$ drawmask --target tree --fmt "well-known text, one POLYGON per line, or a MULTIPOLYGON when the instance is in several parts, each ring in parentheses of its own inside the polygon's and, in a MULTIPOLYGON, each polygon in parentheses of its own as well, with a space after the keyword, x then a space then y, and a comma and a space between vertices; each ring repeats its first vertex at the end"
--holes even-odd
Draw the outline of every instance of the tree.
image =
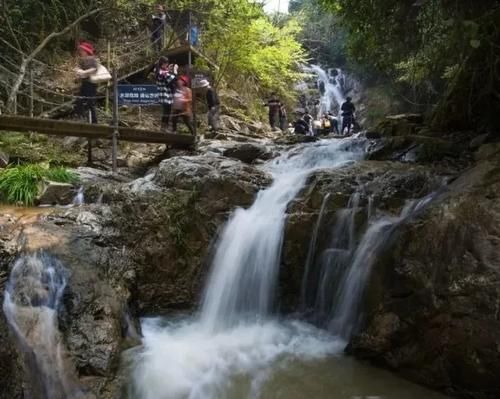
MULTIPOLYGON (((472 4, 467 0, 321 0, 321 4, 341 19, 348 32, 348 51, 351 59, 360 64, 369 66, 376 73, 381 74, 400 87, 400 93, 411 97, 411 104, 421 104, 420 110, 430 110, 431 105, 439 100, 443 93, 447 93, 448 101, 453 98, 453 107, 447 107, 441 100, 438 109, 447 109, 448 117, 455 122, 447 127, 462 128, 498 125, 498 119, 491 120, 491 104, 498 103, 498 96, 500 55, 498 46, 499 30, 495 23, 499 18, 499 5, 497 0, 486 0, 472 4)), ((444 127, 445 118, 440 117, 440 125, 444 127)))

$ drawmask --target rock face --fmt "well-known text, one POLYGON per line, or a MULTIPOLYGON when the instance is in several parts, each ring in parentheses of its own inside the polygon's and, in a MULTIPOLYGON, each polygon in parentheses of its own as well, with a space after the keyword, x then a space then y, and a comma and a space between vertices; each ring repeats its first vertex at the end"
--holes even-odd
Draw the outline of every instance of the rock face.
POLYGON ((264 173, 243 163, 222 157, 206 155, 204 156, 178 157, 163 161, 154 173, 129 185, 135 191, 132 196, 128 194, 120 207, 114 207, 114 224, 121 232, 121 243, 132 251, 132 260, 137 265, 134 292, 135 302, 140 314, 157 314, 172 310, 190 308, 197 304, 210 259, 211 244, 216 238, 218 229, 227 218, 229 212, 236 206, 250 206, 258 189, 270 183, 270 178, 264 173))
MULTIPOLYGON (((10 218, 8 226, 10 231, 3 242, 2 266, 6 268, 11 266, 15 255, 22 253, 27 254, 43 250, 60 261, 68 271, 68 284, 63 297, 63 308, 59 315, 59 329, 64 338, 65 348, 81 380, 81 385, 92 391, 100 398, 117 397, 116 383, 112 381, 118 369, 122 349, 128 338, 124 333, 126 329, 124 319, 130 294, 127 287, 130 276, 127 260, 123 258, 122 250, 112 246, 106 247, 102 237, 112 237, 112 231, 104 231, 103 225, 107 217, 105 208, 95 209, 91 214, 93 223, 89 223, 89 219, 79 208, 67 211, 52 211, 48 209, 35 220, 25 221, 25 215, 15 215, 10 218), (112 261, 116 261, 120 268, 116 270, 112 261)), ((22 379, 22 356, 17 355, 16 344, 10 344, 10 353, 0 352, 0 364, 5 365, 11 364, 10 373, 18 373, 22 379), (11 363, 17 360, 21 366, 14 367, 11 363)), ((0 323, 0 337, 7 325, 0 323)), ((12 383, 4 386, 11 386, 17 382, 13 377, 12 383)), ((1 397, 18 397, 14 395, 1 397)))
POLYGON ((369 299, 367 321, 361 333, 354 338, 351 347, 353 353, 397 370, 415 381, 454 393, 476 398, 500 398, 500 318, 499 314, 500 294, 500 269, 499 254, 500 232, 500 176, 498 162, 483 162, 450 184, 449 191, 420 218, 403 229, 395 245, 376 267, 367 294, 369 299))
POLYGON ((66 205, 71 204, 76 193, 74 189, 73 185, 65 183, 54 182, 50 181, 46 181, 37 199, 37 203, 40 205, 66 205))

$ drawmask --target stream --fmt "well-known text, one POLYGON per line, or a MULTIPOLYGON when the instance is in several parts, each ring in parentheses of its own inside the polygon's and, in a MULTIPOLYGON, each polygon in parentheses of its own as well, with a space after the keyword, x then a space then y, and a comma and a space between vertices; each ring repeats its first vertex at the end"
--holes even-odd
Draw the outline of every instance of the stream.
MULTIPOLYGON (((364 158, 364 140, 347 139, 321 142, 290 150, 263 167, 274 176, 274 184, 260 192, 250 209, 236 209, 219 238, 199 313, 189 317, 177 319, 155 318, 142 320, 143 347, 126 352, 132 378, 128 394, 130 399, 170 399, 309 398, 433 398, 443 397, 346 357, 342 354, 359 313, 359 303, 373 258, 365 264, 376 252, 390 233, 418 204, 406 209, 400 218, 378 221, 369 228, 350 261, 345 263, 338 285, 338 305, 332 309, 329 329, 321 329, 297 320, 277 317, 275 298, 287 207, 304 185, 307 178, 313 171, 324 168, 339 168, 364 158)), ((324 282, 316 279, 317 285, 324 282)))

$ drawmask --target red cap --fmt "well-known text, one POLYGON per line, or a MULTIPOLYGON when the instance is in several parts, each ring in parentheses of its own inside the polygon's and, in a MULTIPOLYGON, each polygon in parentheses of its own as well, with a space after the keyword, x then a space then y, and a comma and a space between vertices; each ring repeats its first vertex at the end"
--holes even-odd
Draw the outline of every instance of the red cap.
POLYGON ((92 44, 88 42, 81 42, 78 47, 80 49, 87 53, 89 55, 94 55, 95 50, 92 44))
POLYGON ((179 77, 179 81, 180 80, 186 84, 187 85, 189 85, 189 79, 186 75, 182 75, 184 76, 179 77))

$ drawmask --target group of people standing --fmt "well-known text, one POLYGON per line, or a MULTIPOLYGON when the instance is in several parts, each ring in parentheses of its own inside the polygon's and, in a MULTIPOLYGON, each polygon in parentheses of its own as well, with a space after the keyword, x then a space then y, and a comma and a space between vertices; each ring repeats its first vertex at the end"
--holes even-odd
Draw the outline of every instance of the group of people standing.
MULTIPOLYGON (((169 124, 172 123, 172 132, 176 133, 179 120, 181 120, 187 127, 190 133, 194 136, 195 132, 193 124, 193 112, 192 108, 193 96, 190 86, 190 78, 186 75, 179 75, 178 65, 170 63, 167 57, 161 57, 158 62, 154 72, 159 94, 159 102, 162 107, 162 115, 161 126, 162 130, 169 130, 169 124)), ((215 131, 218 129, 219 121, 219 112, 220 102, 216 92, 211 86, 208 80, 204 79, 199 82, 199 87, 204 93, 208 110, 208 119, 209 127, 215 131)))
POLYGON ((339 131, 339 119, 330 111, 315 120, 312 115, 308 112, 303 113, 299 119, 297 119, 293 125, 293 131, 297 134, 302 134, 314 136, 323 134, 325 135, 329 134, 344 135, 344 131, 349 136, 355 123, 354 115, 356 110, 351 97, 347 97, 345 102, 341 106, 342 125, 339 131))

